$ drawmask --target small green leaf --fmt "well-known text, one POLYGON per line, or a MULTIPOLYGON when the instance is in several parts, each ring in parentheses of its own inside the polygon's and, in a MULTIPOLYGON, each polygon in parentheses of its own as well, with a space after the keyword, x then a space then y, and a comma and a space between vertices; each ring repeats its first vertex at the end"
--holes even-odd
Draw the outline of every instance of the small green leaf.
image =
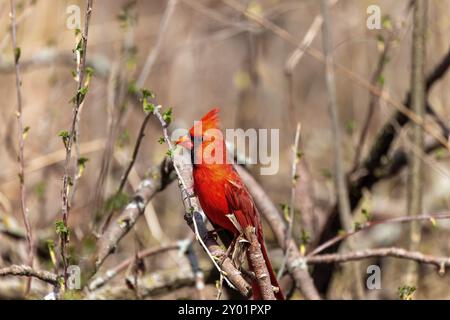
POLYGON ((87 67, 85 72, 86 72, 87 77, 90 78, 92 77, 94 73, 94 69, 91 67, 87 67))
POLYGON ((80 39, 77 44, 74 50, 74 52, 78 52, 80 55, 80 57, 83 53, 83 39, 80 39))
POLYGON ((169 108, 165 113, 164 111, 162 118, 163 116, 163 119, 166 123, 168 125, 172 122, 173 118, 172 117, 172 108, 169 108))
POLYGON ((77 161, 78 171, 78 177, 81 177, 86 167, 86 163, 90 160, 89 159, 84 157, 80 157, 77 161))
POLYGON ((398 295, 401 300, 412 300, 414 292, 416 291, 416 287, 407 285, 404 285, 398 288, 398 295))
POLYGON ((56 267, 57 263, 55 249, 55 245, 53 240, 49 239, 45 242, 47 243, 47 247, 49 252, 50 258, 54 267, 55 265, 56 267))
POLYGON ((382 18, 382 24, 383 28, 387 29, 388 30, 392 30, 392 24, 391 19, 389 15, 384 15, 382 18))
POLYGON ((380 86, 384 86, 385 82, 385 78, 384 75, 380 74, 377 80, 377 81, 380 86))
POLYGON ((20 47, 16 47, 14 50, 15 63, 17 64, 18 63, 21 56, 21 49, 20 47))
POLYGON ((130 142, 130 136, 129 132, 127 128, 125 128, 123 132, 120 135, 117 140, 117 143, 116 143, 119 148, 122 148, 130 142))
POLYGON ((143 96, 143 99, 145 99, 149 98, 154 99, 156 97, 154 93, 147 89, 141 89, 141 92, 143 96))
POLYGON ((77 164, 80 166, 85 166, 86 162, 90 161, 89 160, 89 159, 84 157, 80 157, 77 161, 77 164))
POLYGON ((68 184, 69 186, 73 186, 73 180, 71 176, 69 176, 68 179, 68 184))
POLYGON ((135 81, 131 81, 128 86, 128 93, 131 94, 136 94, 138 91, 138 89, 135 81))
POLYGON ((165 141, 164 137, 160 137, 158 140, 159 144, 164 144, 165 142, 165 141))
POLYGON ((356 121, 354 119, 350 119, 352 120, 347 121, 346 126, 347 132, 350 136, 351 135, 353 134, 355 130, 357 125, 356 126, 356 121))
POLYGON ((55 225, 56 233, 60 235, 62 234, 64 235, 68 235, 69 231, 67 227, 63 221, 58 220, 58 221, 55 222, 55 225))
POLYGON ((305 245, 309 243, 311 239, 310 235, 306 230, 302 229, 301 232, 301 243, 305 245))
POLYGON ((153 113, 155 109, 155 105, 153 103, 149 103, 146 98, 145 100, 144 98, 143 104, 143 108, 144 112, 149 113, 153 113))
POLYGON ((79 104, 81 104, 83 102, 86 95, 88 91, 88 87, 84 86, 82 86, 79 90, 77 94, 77 98, 76 102, 79 104))
POLYGON ((122 209, 125 205, 129 202, 130 198, 127 193, 122 192, 118 194, 115 194, 109 198, 106 202, 105 206, 107 211, 114 211, 122 209))
POLYGON ((435 152, 435 154, 436 160, 440 160, 443 159, 446 153, 446 148, 438 148, 435 152))
POLYGON ((290 215, 289 214, 290 210, 290 206, 288 204, 284 203, 280 203, 280 206, 284 216, 287 222, 288 221, 289 223, 290 219, 290 215))
POLYGON ((320 171, 322 171, 322 176, 327 179, 332 179, 333 177, 333 175, 331 171, 327 168, 324 168, 320 171))
POLYGON ((58 133, 58 136, 62 138, 63 139, 68 139, 69 137, 69 132, 67 131, 63 131, 65 130, 61 131, 58 133))
POLYGON ((22 136, 24 140, 27 138, 30 128, 29 126, 26 126, 23 130, 22 136))
POLYGON ((47 187, 45 181, 39 181, 34 188, 34 191, 36 195, 39 200, 44 200, 45 195, 47 187))
POLYGON ((431 217, 430 220, 431 223, 433 227, 437 227, 437 222, 435 218, 431 217))

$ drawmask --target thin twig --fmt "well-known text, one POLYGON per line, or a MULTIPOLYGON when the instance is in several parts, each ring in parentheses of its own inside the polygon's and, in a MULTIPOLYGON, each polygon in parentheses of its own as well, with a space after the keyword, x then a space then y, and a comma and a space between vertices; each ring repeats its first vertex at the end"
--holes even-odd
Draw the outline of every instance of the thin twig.
MULTIPOLYGON (((136 260, 136 256, 132 256, 111 269, 109 269, 102 275, 96 277, 90 281, 88 288, 91 292, 103 286, 112 279, 120 273, 124 271, 136 260)), ((138 253, 137 256, 139 259, 143 259, 152 256, 172 250, 180 249, 180 243, 170 243, 172 244, 162 245, 155 248, 146 249, 138 253)))
POLYGON ((410 260, 425 264, 431 264, 437 267, 442 276, 445 272, 445 268, 450 266, 450 257, 438 257, 429 255, 425 255, 416 251, 409 251, 402 248, 391 247, 389 248, 384 248, 366 249, 340 254, 327 254, 309 257, 304 258, 307 264, 336 263, 342 263, 377 257, 393 257, 410 260))
MULTIPOLYGON (((323 18, 321 14, 315 15, 315 17, 308 30, 305 34, 302 41, 300 46, 295 49, 288 58, 284 68, 285 72, 288 76, 291 76, 295 68, 303 56, 307 48, 309 48, 319 32, 322 26, 323 18)), ((334 6, 338 0, 331 0, 330 3, 330 7, 334 6)))
POLYGON ((355 234, 381 224, 398 223, 405 223, 413 221, 429 221, 434 223, 434 220, 441 220, 450 219, 450 214, 443 213, 439 214, 432 215, 424 214, 416 216, 405 216, 364 223, 364 224, 359 225, 358 229, 338 235, 322 244, 306 255, 309 257, 316 255, 339 242, 355 234))
POLYGON ((137 87, 143 87, 153 67, 160 52, 162 45, 164 39, 167 32, 170 20, 175 10, 178 0, 169 0, 166 7, 165 11, 162 17, 157 37, 156 43, 150 51, 148 55, 144 65, 136 83, 137 87))
POLYGON ((141 182, 135 191, 130 201, 117 218, 109 226, 101 236, 97 244, 95 264, 95 268, 98 269, 110 254, 114 252, 121 239, 130 231, 137 221, 140 216, 144 214, 145 208, 148 202, 153 199, 156 193, 164 189, 175 179, 172 168, 172 164, 170 160, 165 158, 160 164, 150 168, 145 177, 141 182))
MULTIPOLYGON (((352 173, 358 168, 364 146, 367 138, 371 123, 379 97, 373 94, 370 94, 369 106, 366 117, 364 121, 355 152, 353 163, 352 173)), ((391 40, 387 38, 384 42, 383 50, 379 58, 377 66, 372 76, 371 82, 373 86, 379 86, 380 89, 383 89, 384 83, 380 83, 379 80, 388 61, 388 53, 391 46, 391 40)))
MULTIPOLYGON (((86 69, 86 60, 87 48, 88 34, 91 15, 92 10, 93 0, 86 0, 86 12, 85 23, 81 41, 81 49, 82 51, 79 57, 80 61, 77 70, 77 91, 74 102, 72 121, 69 133, 65 143, 66 151, 66 157, 65 161, 62 191, 62 217, 65 228, 67 228, 70 208, 69 197, 69 187, 71 178, 70 177, 69 170, 71 159, 73 142, 76 137, 76 131, 79 109, 85 97, 86 92, 82 93, 82 88, 84 88, 84 81, 86 69)), ((68 237, 67 232, 60 232, 60 248, 65 281, 67 278, 67 266, 66 247, 68 243, 68 237)))
MULTIPOLYGON (((411 82, 411 109, 419 118, 423 120, 425 115, 426 103, 425 79, 424 70, 426 55, 426 43, 427 5, 427 0, 414 0, 414 17, 412 49, 411 82)), ((409 154, 408 187, 408 207, 407 212, 412 215, 418 215, 422 211, 423 203, 423 163, 420 154, 424 148, 424 133, 423 128, 413 123, 412 134, 412 144, 413 148, 409 154), (418 151, 419 153, 413 152, 418 151)), ((420 225, 414 221, 410 224, 408 250, 415 250, 419 243, 421 238, 420 225)), ((417 279, 416 264, 410 264, 405 276, 406 282, 414 286, 417 279)))
MULTIPOLYGON (((18 156, 19 168, 20 192, 20 202, 23 221, 25 226, 28 249, 28 265, 33 268, 34 253, 33 234, 29 218, 27 203, 27 199, 25 182, 24 143, 25 137, 28 129, 25 129, 23 123, 22 97, 21 88, 22 83, 19 63, 21 51, 17 45, 16 32, 16 5, 15 0, 10 0, 11 12, 11 36, 14 56, 15 66, 16 89, 17 99, 17 109, 18 133, 19 152, 18 156)), ((31 276, 26 284, 26 295, 28 294, 31 286, 31 276)))
MULTIPOLYGON (((334 60, 332 48, 331 19, 330 15, 329 0, 321 0, 321 8, 323 19, 323 46, 325 61, 325 65, 326 83, 329 101, 329 110, 332 123, 332 131, 334 154, 334 177, 335 191, 337 194, 337 200, 339 209, 340 221, 345 230, 349 230, 352 226, 352 216, 350 203, 347 186, 342 153, 342 142, 340 134, 340 128, 339 111, 337 101, 336 88, 334 70, 334 60)), ((360 264, 357 263, 353 265, 355 277, 354 287, 356 296, 359 300, 364 297, 364 290, 360 278, 360 264)), ((348 246, 351 251, 354 247, 353 238, 348 241, 348 246)))
MULTIPOLYGON (((299 161, 299 144, 300 140, 301 126, 298 122, 296 129, 294 143, 292 146, 292 151, 291 174, 291 190, 289 210, 289 215, 288 224, 286 238, 286 248, 288 243, 289 243, 293 236, 293 229, 295 213, 295 205, 296 187, 298 179, 297 174, 297 169, 299 161)), ((277 278, 280 279, 284 272, 286 265, 287 257, 287 253, 286 251, 280 268, 277 275, 277 278)))
MULTIPOLYGON (((115 194, 115 197, 119 196, 122 192, 132 168, 133 168, 135 162, 142 142, 145 135, 145 131, 150 118, 151 118, 151 114, 147 114, 144 119, 141 125, 132 155, 131 159, 124 172, 122 175, 120 183, 118 188, 115 194)), ((114 208, 111 208, 103 225, 101 229, 101 233, 104 233, 106 229, 109 224, 114 212, 114 208)))

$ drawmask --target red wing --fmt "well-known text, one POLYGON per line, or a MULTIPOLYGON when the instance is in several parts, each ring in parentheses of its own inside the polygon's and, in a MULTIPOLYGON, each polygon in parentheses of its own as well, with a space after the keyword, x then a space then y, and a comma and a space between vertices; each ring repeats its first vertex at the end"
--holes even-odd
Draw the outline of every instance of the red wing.
POLYGON ((259 219, 259 215, 256 208, 252 198, 248 191, 242 184, 242 182, 228 179, 225 185, 225 196, 227 200, 230 212, 229 213, 235 215, 237 221, 243 230, 249 225, 256 227, 258 234, 260 231, 261 225, 259 219))

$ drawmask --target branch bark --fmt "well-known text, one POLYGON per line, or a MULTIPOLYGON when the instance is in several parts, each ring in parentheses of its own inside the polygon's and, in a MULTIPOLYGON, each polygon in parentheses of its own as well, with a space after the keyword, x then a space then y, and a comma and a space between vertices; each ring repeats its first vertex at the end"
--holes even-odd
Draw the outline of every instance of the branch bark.
MULTIPOLYGON (((334 70, 334 58, 332 52, 332 46, 331 21, 329 5, 329 0, 321 0, 321 6, 323 21, 323 46, 325 61, 325 67, 326 83, 329 100, 329 111, 332 123, 332 131, 334 154, 334 177, 335 191, 337 194, 337 202, 339 210, 339 216, 341 224, 345 230, 350 230, 353 224, 353 220, 349 198, 347 184, 342 155, 342 143, 340 133, 339 108, 338 110, 334 70)), ((363 299, 364 295, 364 291, 360 278, 361 270, 359 262, 353 265, 355 278, 354 287, 357 299, 363 299)), ((350 250, 353 250, 354 246, 353 237, 347 243, 350 250)))
POLYGON ((100 267, 108 256, 115 251, 120 240, 130 231, 144 211, 147 204, 158 192, 162 190, 175 179, 172 167, 172 162, 166 158, 160 164, 150 169, 133 195, 132 199, 119 216, 114 220, 110 224, 98 241, 96 253, 95 264, 96 270, 100 267))
POLYGON ((55 286, 59 286, 58 277, 56 274, 46 271, 35 270, 29 266, 25 265, 14 265, 4 268, 0 268, 0 277, 11 276, 19 276, 34 277, 40 280, 48 283, 55 286))
MULTIPOLYGON (((11 36, 14 56, 15 76, 16 83, 17 105, 18 138, 19 149, 18 156, 19 169, 20 189, 20 203, 23 222, 25 226, 28 249, 28 265, 33 268, 34 252, 33 234, 29 218, 27 203, 27 199, 25 182, 24 143, 25 137, 28 129, 25 129, 23 124, 22 95, 21 88, 22 84, 19 61, 21 52, 19 47, 17 46, 16 31, 16 5, 15 0, 10 0, 11 12, 11 36)), ((26 290, 26 294, 28 294, 31 286, 31 278, 27 281, 26 290)))
POLYGON ((287 254, 287 260, 286 264, 289 272, 295 280, 296 285, 305 298, 311 300, 319 300, 320 297, 308 272, 304 265, 298 262, 302 260, 298 247, 293 239, 287 242, 286 243, 287 226, 278 210, 264 190, 252 176, 243 168, 239 166, 235 166, 235 167, 251 194, 260 213, 266 220, 273 231, 279 245, 287 254))
POLYGON ((319 264, 342 263, 377 257, 392 257, 410 260, 420 263, 433 265, 439 268, 439 272, 442 276, 445 272, 445 267, 450 267, 450 258, 446 257, 438 257, 430 255, 426 255, 416 251, 409 251, 403 248, 392 247, 388 248, 383 248, 367 249, 351 252, 339 254, 326 254, 306 258, 306 264, 319 264))
POLYGON ((261 247, 257 238, 254 227, 248 226, 244 231, 245 236, 249 243, 248 251, 249 263, 251 264, 252 270, 254 270, 256 279, 261 290, 261 296, 263 300, 276 300, 273 289, 270 279, 269 273, 261 251, 261 247))
MULTIPOLYGON (((96 277, 90 281, 88 288, 91 292, 103 286, 121 272, 127 269, 131 264, 135 262, 136 258, 135 255, 121 262, 119 265, 107 270, 104 274, 96 277)), ((173 243, 171 244, 164 245, 144 250, 138 253, 137 256, 138 259, 142 259, 151 256, 180 248, 180 243, 173 243)))
MULTIPOLYGON (((411 96, 412 111, 420 118, 423 119, 425 114, 425 88, 424 67, 426 55, 426 45, 425 38, 426 30, 427 0, 414 0, 414 7, 413 37, 412 52, 411 96)), ((409 155, 410 159, 409 163, 408 188, 408 211, 410 215, 417 216, 422 210, 422 197, 423 165, 421 157, 415 152, 411 151, 409 155)), ((424 135, 423 128, 413 123, 412 141, 414 148, 421 152, 424 147, 424 135)), ((410 226, 409 235, 409 249, 414 250, 420 241, 421 236, 420 231, 420 225, 414 221, 410 226)), ((406 274, 406 282, 414 285, 417 279, 415 264, 410 264, 406 274)))
MULTIPOLYGON (((61 192, 62 196, 62 219, 65 229, 67 229, 70 208, 69 191, 70 180, 73 180, 69 173, 69 168, 72 156, 72 147, 77 135, 76 133, 77 123, 79 119, 78 114, 88 89, 85 86, 86 64, 87 44, 89 27, 92 9, 93 0, 86 0, 86 15, 84 28, 80 42, 81 47, 76 49, 79 61, 77 68, 77 90, 74 101, 72 120, 70 130, 67 137, 63 136, 64 143, 66 148, 66 155, 62 188, 61 192)), ((68 237, 68 232, 60 232, 60 250, 64 274, 64 279, 67 280, 67 265, 66 248, 69 240, 68 237)))

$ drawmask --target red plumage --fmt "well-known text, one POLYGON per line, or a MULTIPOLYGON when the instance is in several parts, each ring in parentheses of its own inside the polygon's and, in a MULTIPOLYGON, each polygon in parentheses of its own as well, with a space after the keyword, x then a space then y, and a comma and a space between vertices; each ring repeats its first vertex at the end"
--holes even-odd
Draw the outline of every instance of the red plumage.
MULTIPOLYGON (((227 154, 224 140, 219 127, 218 114, 219 110, 214 108, 190 129, 190 144, 181 144, 189 148, 194 147, 193 153, 194 163, 193 175, 194 181, 194 190, 207 217, 213 224, 222 228, 229 232, 235 237, 240 233, 226 215, 233 213, 243 230, 249 225, 255 227, 257 237, 269 272, 272 285, 280 288, 270 263, 264 241, 260 216, 252 198, 241 178, 231 164, 227 163, 227 154), (193 145, 192 140, 201 142, 201 148, 193 145)), ((254 299, 261 299, 261 290, 255 280, 252 285, 254 299)), ((275 295, 277 299, 285 299, 280 289, 275 295)))

